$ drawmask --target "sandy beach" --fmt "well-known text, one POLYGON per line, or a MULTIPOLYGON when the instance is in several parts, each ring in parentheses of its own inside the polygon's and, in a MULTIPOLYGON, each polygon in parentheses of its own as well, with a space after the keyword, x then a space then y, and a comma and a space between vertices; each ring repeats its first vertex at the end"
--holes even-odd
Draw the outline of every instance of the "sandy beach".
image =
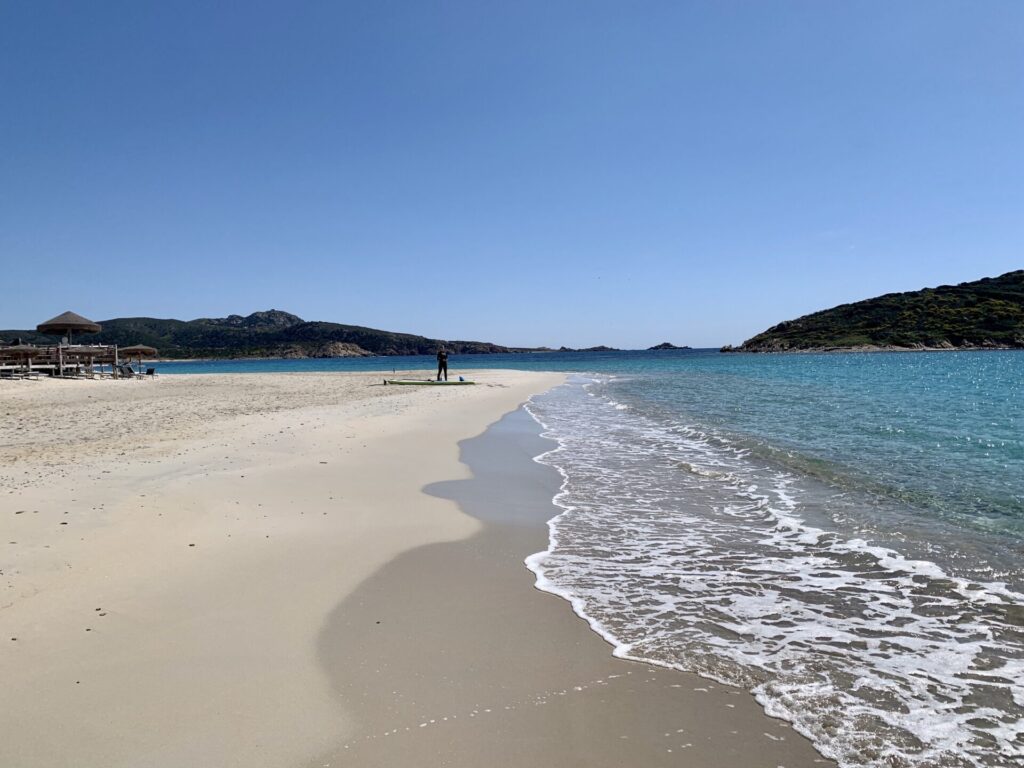
POLYGON ((382 387, 379 374, 304 374, 165 376, 153 381, 12 382, 0 384, 0 675, 4 681, 0 727, 0 766, 648 765, 799 766, 826 762, 783 722, 767 718, 749 695, 690 675, 624 662, 559 599, 535 590, 522 558, 544 547, 557 475, 529 459, 550 447, 519 407, 529 396, 561 383, 561 375, 480 370, 475 388, 382 387))

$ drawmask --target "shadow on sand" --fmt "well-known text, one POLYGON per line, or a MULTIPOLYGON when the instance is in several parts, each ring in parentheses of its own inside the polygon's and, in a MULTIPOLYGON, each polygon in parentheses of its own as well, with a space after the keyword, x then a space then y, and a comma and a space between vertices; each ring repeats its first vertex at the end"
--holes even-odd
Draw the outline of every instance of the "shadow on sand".
POLYGON ((574 615, 566 601, 533 589, 533 576, 522 563, 526 555, 547 548, 546 522, 558 512, 551 501, 562 480, 556 471, 531 459, 553 447, 522 408, 506 416, 482 435, 460 443, 462 461, 473 471, 472 479, 434 483, 424 491, 457 502, 463 511, 481 520, 482 528, 470 539, 429 545, 402 554, 364 582, 330 614, 319 639, 318 655, 332 685, 355 720, 356 730, 346 743, 308 763, 312 766, 504 766, 674 766, 684 762, 705 766, 798 766, 824 763, 806 742, 783 723, 767 718, 749 695, 687 674, 614 659, 611 648, 574 615))

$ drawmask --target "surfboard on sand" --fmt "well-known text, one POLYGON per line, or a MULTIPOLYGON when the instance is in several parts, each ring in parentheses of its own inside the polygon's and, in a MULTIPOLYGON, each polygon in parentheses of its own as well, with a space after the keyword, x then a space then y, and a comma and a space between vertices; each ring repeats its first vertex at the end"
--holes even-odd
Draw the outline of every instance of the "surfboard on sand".
POLYGON ((438 385, 443 386, 466 385, 474 385, 475 381, 463 380, 441 381, 432 380, 398 379, 387 380, 389 379, 384 379, 384 385, 438 385))

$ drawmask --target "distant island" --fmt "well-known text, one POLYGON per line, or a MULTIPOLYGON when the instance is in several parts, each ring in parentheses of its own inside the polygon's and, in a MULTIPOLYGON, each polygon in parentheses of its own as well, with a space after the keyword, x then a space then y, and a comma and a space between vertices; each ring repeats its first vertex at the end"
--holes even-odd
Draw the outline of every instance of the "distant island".
POLYGON ((560 352, 616 352, 623 351, 620 349, 602 345, 585 348, 572 348, 565 346, 560 347, 557 351, 560 352))
POLYGON ((677 346, 669 342, 664 342, 648 348, 648 351, 677 350, 682 350, 691 349, 691 346, 677 346))
MULTIPOLYGON (((433 354, 442 343, 453 354, 474 354, 549 351, 543 348, 517 348, 476 341, 444 340, 330 322, 308 321, 288 312, 273 310, 252 313, 248 316, 232 315, 225 318, 204 318, 187 321, 149 318, 119 318, 100 321, 101 332, 84 337, 89 343, 126 345, 141 344, 156 347, 161 358, 171 359, 280 358, 313 358, 433 354)), ((53 338, 31 330, 0 330, 0 338, 7 342, 18 338, 27 343, 53 343, 53 338)))
POLYGON ((737 347, 725 346, 722 352, 791 352, 855 350, 899 350, 1024 348, 1024 270, 1017 270, 997 277, 910 292, 890 294, 821 311, 779 324, 749 339, 737 347))

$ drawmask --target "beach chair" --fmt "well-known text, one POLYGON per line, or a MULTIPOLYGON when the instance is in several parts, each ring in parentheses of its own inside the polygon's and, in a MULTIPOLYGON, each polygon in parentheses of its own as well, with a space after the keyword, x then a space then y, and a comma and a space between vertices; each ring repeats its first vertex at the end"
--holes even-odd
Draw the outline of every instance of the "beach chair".
POLYGON ((148 377, 155 377, 156 375, 156 369, 152 367, 148 368, 147 369, 145 375, 148 377))

